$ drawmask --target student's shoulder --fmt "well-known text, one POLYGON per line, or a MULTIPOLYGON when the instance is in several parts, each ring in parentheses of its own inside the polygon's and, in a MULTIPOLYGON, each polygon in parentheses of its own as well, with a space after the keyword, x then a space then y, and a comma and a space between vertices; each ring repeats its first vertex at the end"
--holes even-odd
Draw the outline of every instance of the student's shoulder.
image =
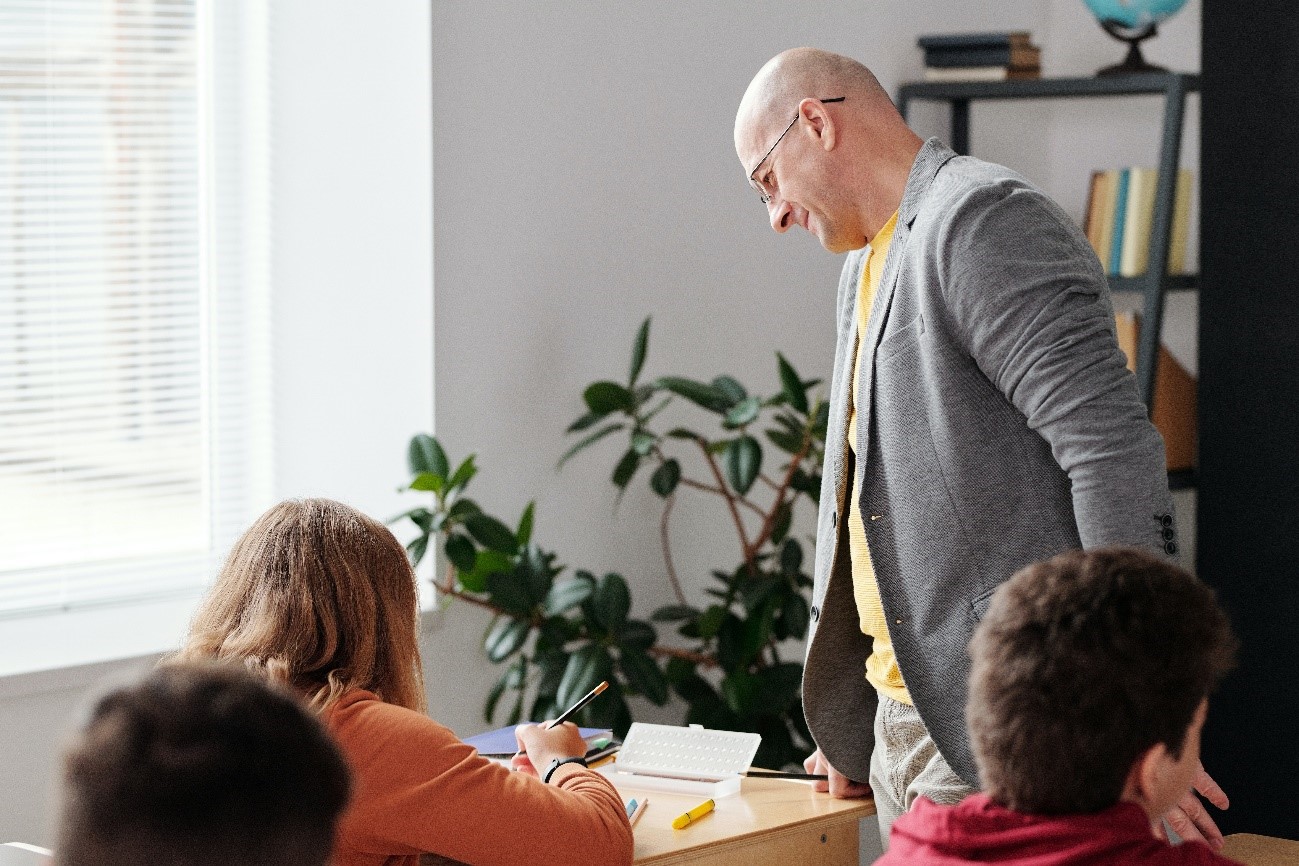
POLYGON ((327 727, 341 743, 366 743, 377 744, 393 738, 407 739, 414 738, 433 744, 440 743, 452 744, 460 742, 453 732, 422 713, 382 701, 377 695, 364 690, 354 690, 343 695, 322 713, 322 719, 327 727))

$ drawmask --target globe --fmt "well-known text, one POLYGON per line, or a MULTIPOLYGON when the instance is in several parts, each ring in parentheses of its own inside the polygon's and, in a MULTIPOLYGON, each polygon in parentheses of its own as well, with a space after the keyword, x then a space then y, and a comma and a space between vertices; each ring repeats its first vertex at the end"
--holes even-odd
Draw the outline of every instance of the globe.
POLYGON ((1152 65, 1146 62, 1140 52, 1140 42, 1156 34, 1157 25, 1177 12, 1186 4, 1187 0, 1083 0, 1107 33, 1130 46, 1128 53, 1123 63, 1101 69, 1097 74, 1103 76, 1167 72, 1165 68, 1152 65))
POLYGON ((1113 21, 1127 28, 1135 30, 1144 28, 1148 25, 1160 23, 1177 12, 1185 6, 1187 0, 1085 0, 1087 7, 1099 21, 1113 21))

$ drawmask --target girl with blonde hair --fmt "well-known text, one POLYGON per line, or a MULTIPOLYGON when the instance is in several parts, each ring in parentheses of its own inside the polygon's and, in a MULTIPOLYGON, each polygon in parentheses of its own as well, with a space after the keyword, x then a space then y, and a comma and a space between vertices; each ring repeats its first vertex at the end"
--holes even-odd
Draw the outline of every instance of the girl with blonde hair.
POLYGON ((517 733, 527 772, 514 772, 486 759, 427 716, 418 637, 417 579, 402 546, 386 527, 346 505, 325 499, 283 501, 262 515, 235 544, 213 588, 198 610, 183 648, 173 658, 236 661, 303 696, 338 742, 353 775, 353 797, 339 825, 333 863, 337 866, 415 866, 424 852, 471 864, 629 864, 632 859, 632 837, 621 797, 604 777, 567 758, 583 756, 586 745, 570 723, 548 731, 541 726, 521 726, 517 733), (533 768, 547 775, 543 784, 533 768))

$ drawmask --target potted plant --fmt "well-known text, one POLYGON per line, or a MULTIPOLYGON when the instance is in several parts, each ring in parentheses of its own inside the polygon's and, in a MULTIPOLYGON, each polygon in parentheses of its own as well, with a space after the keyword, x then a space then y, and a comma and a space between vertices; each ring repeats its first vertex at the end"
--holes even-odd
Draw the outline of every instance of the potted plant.
POLYGON ((819 382, 802 380, 782 355, 777 354, 781 391, 769 397, 752 394, 732 376, 721 375, 706 383, 674 375, 640 381, 648 349, 649 319, 636 332, 627 382, 597 381, 583 390, 584 413, 567 430, 579 438, 560 459, 560 465, 602 441, 625 435, 610 481, 622 492, 640 475, 663 503, 658 530, 663 552, 663 578, 670 584, 676 603, 655 610, 651 622, 631 617, 631 588, 619 573, 597 576, 580 568, 571 574, 532 539, 534 505, 530 503, 512 529, 464 495, 477 470, 472 455, 454 466, 434 437, 416 435, 409 445, 410 490, 432 493, 432 501, 394 519, 412 521, 418 532, 407 548, 417 564, 436 541, 445 553, 446 570, 433 581, 443 596, 489 610, 494 616, 483 643, 491 661, 507 666, 489 694, 484 715, 490 723, 506 698, 508 721, 551 717, 605 678, 611 683, 608 693, 582 712, 581 721, 624 733, 632 720, 625 696, 636 693, 661 706, 673 690, 687 705, 685 721, 712 728, 758 732, 763 738, 756 762, 774 768, 798 761, 812 749, 800 702, 802 662, 782 645, 805 637, 809 619, 805 545, 790 533, 798 501, 818 499, 828 406, 811 392, 819 382), (715 584, 690 597, 673 566, 670 515, 681 495, 712 496, 740 542, 740 563, 711 572, 715 584), (663 423, 675 399, 687 400, 716 416, 717 430, 704 431, 663 423), (662 642, 653 622, 672 625, 682 641, 662 642))

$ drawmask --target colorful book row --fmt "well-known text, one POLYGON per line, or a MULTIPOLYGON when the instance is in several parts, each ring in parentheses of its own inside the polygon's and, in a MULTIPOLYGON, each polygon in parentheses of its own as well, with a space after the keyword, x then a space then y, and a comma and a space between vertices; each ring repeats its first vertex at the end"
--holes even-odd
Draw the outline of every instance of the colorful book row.
MULTIPOLYGON (((1152 168, 1131 168, 1099 170, 1092 173, 1084 222, 1084 230, 1107 274, 1113 276, 1133 277, 1147 272, 1158 172, 1152 168)), ((1190 169, 1180 169, 1177 177, 1168 260, 1168 273, 1186 274, 1186 256, 1193 177, 1190 169)))

